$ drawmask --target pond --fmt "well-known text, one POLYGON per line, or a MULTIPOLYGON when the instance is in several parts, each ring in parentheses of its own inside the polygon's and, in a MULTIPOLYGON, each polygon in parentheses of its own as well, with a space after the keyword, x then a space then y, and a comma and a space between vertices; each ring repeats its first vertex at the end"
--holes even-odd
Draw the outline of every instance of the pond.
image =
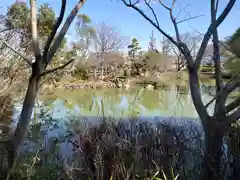
MULTIPOLYGON (((188 86, 166 85, 158 89, 152 91, 140 86, 135 86, 129 89, 120 88, 96 89, 79 89, 73 90, 57 89, 53 94, 41 95, 37 98, 35 113, 37 118, 33 122, 29 129, 28 137, 24 144, 22 154, 34 154, 40 149, 39 157, 42 161, 44 167, 52 163, 63 165, 61 163, 73 164, 80 169, 84 168, 88 169, 81 160, 88 155, 89 151, 84 144, 85 140, 81 138, 86 137, 92 143, 91 146, 105 148, 96 153, 94 150, 99 148, 94 148, 90 151, 94 158, 103 153, 110 154, 111 146, 113 144, 122 148, 120 152, 129 152, 129 146, 133 147, 130 155, 138 154, 137 158, 134 163, 138 164, 142 164, 139 169, 144 168, 147 163, 149 168, 154 166, 149 159, 155 157, 154 161, 159 161, 158 164, 162 163, 162 157, 166 155, 164 149, 172 149, 177 146, 176 154, 180 155, 173 160, 173 169, 177 171, 185 179, 196 179, 196 177, 200 177, 203 148, 204 148, 204 138, 201 124, 196 111, 193 105, 188 86), (146 124, 136 120, 119 121, 120 117, 147 117, 147 120, 155 123, 146 124), (113 123, 107 126, 109 121, 102 121, 103 123, 95 123, 103 116, 115 116, 116 118, 110 119, 113 123), (153 153, 147 153, 149 156, 144 161, 145 153, 138 147, 151 147, 147 151, 153 153), (80 116, 86 116, 90 126, 82 122, 80 116), (180 143, 173 141, 169 137, 177 137, 180 143), (162 144, 163 140, 167 142, 167 148, 162 144), (167 139, 163 134, 171 134, 167 139), (186 176, 183 172, 189 172, 186 176), (175 118, 165 118, 170 116, 175 118), (105 147, 105 143, 110 145, 105 147), (91 125, 95 126, 91 129, 91 125)), ((201 90, 204 103, 209 102, 212 98, 212 93, 215 88, 211 86, 208 87, 204 86, 201 90)), ((15 115, 17 116, 21 109, 20 105, 16 108, 15 115)), ((118 157, 124 157, 121 153, 118 157)), ((211 113, 212 106, 209 110, 211 113)), ((143 170, 138 171, 143 172, 143 170)))
MULTIPOLYGON (((127 89, 110 88, 106 89, 80 89, 72 90, 58 89, 52 94, 39 97, 38 103, 45 105, 51 112, 54 119, 63 118, 70 115, 77 116, 102 116, 127 117, 151 116, 176 117, 182 117, 197 118, 198 116, 196 111, 193 105, 188 86, 167 85, 152 91, 143 87, 137 86, 127 89)), ((212 97, 207 91, 211 91, 211 88, 206 90, 206 87, 202 89, 203 102, 207 103, 212 97)), ((17 115, 21 108, 17 108, 17 115)))

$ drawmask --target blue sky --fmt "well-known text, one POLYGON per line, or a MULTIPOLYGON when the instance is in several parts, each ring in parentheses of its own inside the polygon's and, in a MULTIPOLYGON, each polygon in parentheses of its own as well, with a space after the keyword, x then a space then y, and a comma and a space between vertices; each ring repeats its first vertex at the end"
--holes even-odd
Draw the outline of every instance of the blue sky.
MULTIPOLYGON (((151 35, 151 31, 154 30, 157 41, 158 47, 162 39, 162 35, 156 30, 139 14, 132 9, 124 6, 121 0, 88 0, 84 6, 79 12, 89 15, 94 25, 103 21, 107 23, 117 27, 120 31, 122 35, 130 38, 135 37, 139 40, 141 46, 146 49, 148 45, 149 37, 151 35)), ((203 33, 207 30, 210 20, 210 10, 209 0, 180 0, 182 7, 189 3, 187 11, 191 13, 192 16, 201 14, 202 16, 196 19, 180 24, 179 28, 181 33, 190 32, 194 32, 196 28, 199 31, 203 33)), ((222 24, 219 29, 219 33, 220 39, 230 35, 240 26, 240 21, 236 18, 240 17, 240 1, 238 1, 235 6, 230 13, 230 14, 222 24)), ((167 11, 162 8, 160 4, 154 4, 153 6, 158 16, 161 27, 167 32, 172 35, 174 35, 174 30, 169 18, 167 11)), ((58 14, 61 6, 61 0, 38 0, 38 5, 44 3, 48 3, 58 14)), ((72 7, 76 4, 77 0, 67 0, 67 10, 66 15, 68 15, 72 7)), ((5 5, 9 5, 16 0, 9 0, 6 2, 0 0, 0 6, 5 5)), ((219 10, 222 10, 227 1, 225 0, 220 0, 219 10)), ((68 33, 72 40, 75 38, 72 35, 74 30, 73 25, 68 33)), ((142 5, 141 4, 141 8, 148 14, 150 14, 146 6, 142 5)), ((178 3, 176 8, 180 8, 180 4, 178 3)), ((164 1, 169 2, 169 0, 164 1)))

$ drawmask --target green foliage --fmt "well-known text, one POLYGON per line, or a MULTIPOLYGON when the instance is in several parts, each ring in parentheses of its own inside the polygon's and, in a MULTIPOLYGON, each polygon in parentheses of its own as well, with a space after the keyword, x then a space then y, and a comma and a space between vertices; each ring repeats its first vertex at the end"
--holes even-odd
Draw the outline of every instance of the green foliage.
POLYGON ((225 63, 224 62, 224 66, 229 73, 231 73, 232 76, 240 71, 240 38, 240 28, 238 28, 227 43, 228 44, 230 48, 232 53, 229 53, 226 49, 225 52, 223 54, 226 59, 227 59, 225 63))
POLYGON ((140 48, 139 43, 137 39, 135 37, 134 39, 133 37, 132 42, 128 47, 129 51, 128 49, 128 54, 131 58, 132 59, 134 60, 138 54, 141 49, 141 46, 140 48))
POLYGON ((86 64, 79 62, 76 66, 74 71, 72 73, 73 76, 79 78, 83 80, 87 80, 89 78, 88 73, 88 69, 86 64))
POLYGON ((152 70, 157 68, 161 63, 161 54, 158 53, 154 51, 149 51, 144 54, 143 55, 141 59, 144 63, 145 64, 147 69, 152 70))
POLYGON ((238 28, 235 32, 230 38, 227 42, 227 43, 230 48, 232 53, 238 57, 240 57, 240 28, 238 28))
MULTIPOLYGON (((14 2, 8 9, 3 24, 4 25, 6 29, 10 29, 12 30, 8 33, 16 32, 14 33, 20 38, 24 48, 25 48, 27 52, 31 46, 31 27, 30 10, 26 3, 20 2, 14 2)), ((52 29, 56 20, 55 14, 53 9, 46 4, 42 4, 38 10, 38 16, 37 14, 38 22, 38 34, 40 39, 40 43, 45 41, 47 36, 48 36, 52 29)), ((15 38, 17 37, 12 37, 15 38)))
POLYGON ((21 29, 25 29, 27 24, 29 24, 30 16, 30 11, 26 4, 26 3, 21 2, 17 2, 13 4, 9 7, 9 8, 7 12, 7 19, 5 21, 5 26, 8 28, 21 29))
POLYGON ((79 18, 77 19, 81 21, 79 21, 78 22, 80 26, 80 22, 82 22, 84 24, 90 24, 91 22, 91 18, 85 14, 79 14, 77 17, 79 18))
POLYGON ((54 10, 50 7, 49 6, 48 4, 43 4, 38 10, 38 32, 40 37, 48 35, 52 31, 54 23, 55 23, 56 19, 54 10))
POLYGON ((84 14, 80 14, 77 16, 76 29, 77 37, 77 41, 75 44, 75 46, 77 50, 84 60, 86 57, 86 55, 92 42, 93 38, 97 37, 96 36, 96 31, 91 25, 91 21, 90 17, 84 14))
POLYGON ((213 67, 211 66, 201 66, 200 68, 200 72, 213 72, 213 67))
POLYGON ((238 28, 231 37, 230 41, 232 42, 236 40, 238 38, 240 38, 240 28, 238 28))
POLYGON ((240 70, 240 59, 235 56, 232 56, 231 58, 230 56, 224 64, 224 66, 226 69, 228 71, 233 75, 239 72, 240 70))

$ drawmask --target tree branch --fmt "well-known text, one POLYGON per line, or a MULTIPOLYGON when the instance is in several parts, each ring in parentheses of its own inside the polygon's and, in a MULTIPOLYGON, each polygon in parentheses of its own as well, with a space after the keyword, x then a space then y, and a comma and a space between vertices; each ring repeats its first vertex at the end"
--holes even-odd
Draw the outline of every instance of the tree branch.
POLYGON ((41 57, 41 52, 39 46, 38 38, 37 21, 37 15, 36 0, 30 0, 31 17, 31 22, 32 28, 31 26, 32 34, 32 42, 35 56, 36 60, 36 61, 40 59, 39 57, 41 57))
POLYGON ((198 114, 203 124, 203 126, 205 126, 207 122, 205 121, 208 119, 209 115, 206 108, 205 109, 204 104, 201 97, 201 93, 199 87, 199 79, 197 74, 197 70, 194 68, 190 68, 189 71, 189 83, 191 94, 191 98, 192 96, 193 103, 198 114))
POLYGON ((240 86, 240 76, 236 76, 239 77, 235 79, 230 83, 226 85, 226 89, 225 87, 227 93, 230 93, 235 89, 240 86))
POLYGON ((173 10, 171 8, 165 5, 162 1, 163 0, 159 0, 159 3, 166 9, 170 11, 173 10))
POLYGON ((227 118, 228 122, 228 123, 232 124, 230 123, 234 123, 240 119, 240 107, 227 118))
POLYGON ((170 18, 173 24, 175 30, 177 42, 179 43, 181 42, 179 30, 177 24, 176 19, 173 15, 173 8, 175 4, 176 0, 172 0, 172 4, 171 7, 166 6, 162 1, 163 0, 159 0, 160 4, 166 9, 169 11, 170 18))
POLYGON ((1 41, 3 42, 2 43, 8 47, 10 49, 21 57, 27 64, 31 66, 32 64, 31 60, 27 58, 27 57, 23 55, 18 51, 11 47, 7 42, 3 40, 0 40, 1 41))
MULTIPOLYGON (((219 41, 219 44, 225 48, 227 50, 238 57, 239 59, 240 57, 239 55, 234 53, 231 49, 231 48, 227 46, 229 45, 227 45, 223 42, 219 41)), ((190 27, 200 34, 200 35, 204 36, 204 34, 196 29, 197 28, 193 28, 193 27, 189 25, 189 27, 190 27)))
MULTIPOLYGON (((220 58, 219 43, 218 32, 216 27, 213 32, 213 57, 215 74, 216 84, 216 92, 222 94, 223 92, 223 85, 221 75, 220 58)), ((225 102, 223 99, 221 95, 217 97, 216 96, 215 111, 213 112, 217 113, 221 111, 222 113, 224 109, 224 106, 225 102)), ((217 9, 215 0, 211 0, 211 23, 214 24, 216 23, 216 17, 217 9)), ((217 3, 218 5, 218 0, 217 3)))
POLYGON ((59 47, 61 43, 61 42, 63 39, 73 20, 77 14, 80 9, 86 1, 87 0, 79 0, 77 4, 72 10, 70 14, 66 20, 57 38, 50 49, 47 55, 47 59, 46 57, 48 63, 50 63, 51 60, 55 53, 59 47))
POLYGON ((159 26, 159 22, 156 14, 153 9, 150 5, 150 0, 148 3, 147 0, 143 0, 145 1, 145 3, 151 11, 154 16, 155 20, 157 24, 157 26, 159 26))
POLYGON ((176 17, 177 20, 178 18, 178 17, 182 12, 183 10, 187 10, 185 9, 190 5, 188 4, 183 8, 181 8, 181 9, 177 14, 175 17, 176 17))
POLYGON ((1 33, 12 30, 13 29, 15 29, 11 27, 11 28, 4 29, 0 30, 0 34, 1 33))
POLYGON ((44 76, 45 75, 56 71, 64 68, 74 61, 74 59, 72 59, 68 61, 64 64, 55 68, 51 69, 47 69, 39 76, 44 76))
POLYGON ((176 2, 176 0, 172 0, 172 4, 171 7, 169 7, 165 5, 164 4, 161 0, 159 0, 160 4, 169 11, 170 18, 174 27, 176 36, 177 44, 178 42, 179 46, 177 46, 179 50, 185 57, 187 61, 189 67, 193 68, 194 64, 193 59, 191 55, 191 50, 190 52, 189 47, 187 47, 186 43, 183 43, 180 37, 179 28, 178 29, 178 24, 175 17, 173 15, 173 8, 176 2))
POLYGON ((214 30, 214 29, 218 28, 218 26, 222 23, 229 13, 234 5, 236 1, 237 0, 229 0, 228 4, 227 5, 223 11, 217 19, 215 23, 211 23, 208 29, 203 38, 202 43, 198 52, 195 60, 196 68, 199 69, 202 59, 204 52, 211 37, 214 30))
POLYGON ((194 19, 204 16, 203 14, 201 15, 200 15, 189 17, 185 19, 178 21, 175 23, 179 24, 183 22, 184 22, 194 19))
POLYGON ((240 96, 237 97, 237 98, 226 106, 226 111, 229 112, 230 112, 239 106, 240 106, 240 96))
POLYGON ((131 8, 135 10, 141 15, 151 24, 161 33, 167 38, 175 45, 180 48, 179 44, 168 34, 162 29, 161 30, 160 26, 156 25, 158 24, 156 23, 145 14, 142 10, 135 6, 136 3, 132 4, 131 1, 132 0, 130 0, 128 4, 126 1, 127 0, 121 0, 126 6, 131 8))
POLYGON ((44 60, 46 65, 49 63, 46 60, 47 54, 48 52, 52 42, 60 25, 61 25, 64 15, 66 6, 66 0, 62 0, 62 4, 60 14, 54 26, 53 30, 52 30, 50 35, 49 35, 46 43, 44 48, 43 55, 43 60, 44 60))
MULTIPOLYGON (((239 72, 228 82, 227 82, 223 89, 226 93, 226 99, 228 95, 228 94, 233 91, 235 87, 236 87, 238 86, 234 84, 238 81, 235 79, 239 78, 240 72, 239 72)), ((205 108, 208 108, 210 104, 211 104, 215 101, 218 96, 223 95, 221 94, 218 92, 217 92, 216 96, 209 101, 205 106, 205 108)))

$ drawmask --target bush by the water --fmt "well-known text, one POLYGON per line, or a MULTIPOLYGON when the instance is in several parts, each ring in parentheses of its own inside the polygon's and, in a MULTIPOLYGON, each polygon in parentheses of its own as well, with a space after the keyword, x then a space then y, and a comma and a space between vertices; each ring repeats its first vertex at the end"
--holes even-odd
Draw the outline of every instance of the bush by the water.
MULTIPOLYGON (((31 145, 31 148, 27 147, 21 158, 20 163, 14 175, 19 179, 25 179, 29 177, 29 179, 76 179, 87 180, 91 179, 108 180, 112 179, 121 180, 131 179, 132 180, 155 179, 159 178, 164 179, 173 179, 178 175, 177 179, 196 180, 202 177, 203 144, 202 134, 196 126, 192 125, 184 126, 171 124, 169 120, 164 121, 160 121, 153 124, 146 121, 138 121, 137 119, 116 121, 115 119, 105 119, 101 123, 86 129, 77 121, 72 126, 70 135, 59 138, 48 140, 49 147, 36 146, 37 143, 32 134, 29 139, 35 140, 35 146, 31 145), (72 153, 67 160, 59 150, 62 142, 64 147, 71 148, 66 151, 72 153)), ((236 127, 231 133, 231 138, 226 137, 226 143, 229 148, 228 154, 224 155, 222 159, 222 176, 224 180, 234 176, 234 169, 229 169, 229 165, 235 163, 240 154, 236 149, 238 149, 236 138, 240 137, 236 127)), ((39 131, 40 126, 36 125, 37 130, 39 131)), ((30 135, 34 132, 32 128, 30 135)))
POLYGON ((200 68, 200 72, 213 72, 213 67, 211 66, 201 66, 200 68))

